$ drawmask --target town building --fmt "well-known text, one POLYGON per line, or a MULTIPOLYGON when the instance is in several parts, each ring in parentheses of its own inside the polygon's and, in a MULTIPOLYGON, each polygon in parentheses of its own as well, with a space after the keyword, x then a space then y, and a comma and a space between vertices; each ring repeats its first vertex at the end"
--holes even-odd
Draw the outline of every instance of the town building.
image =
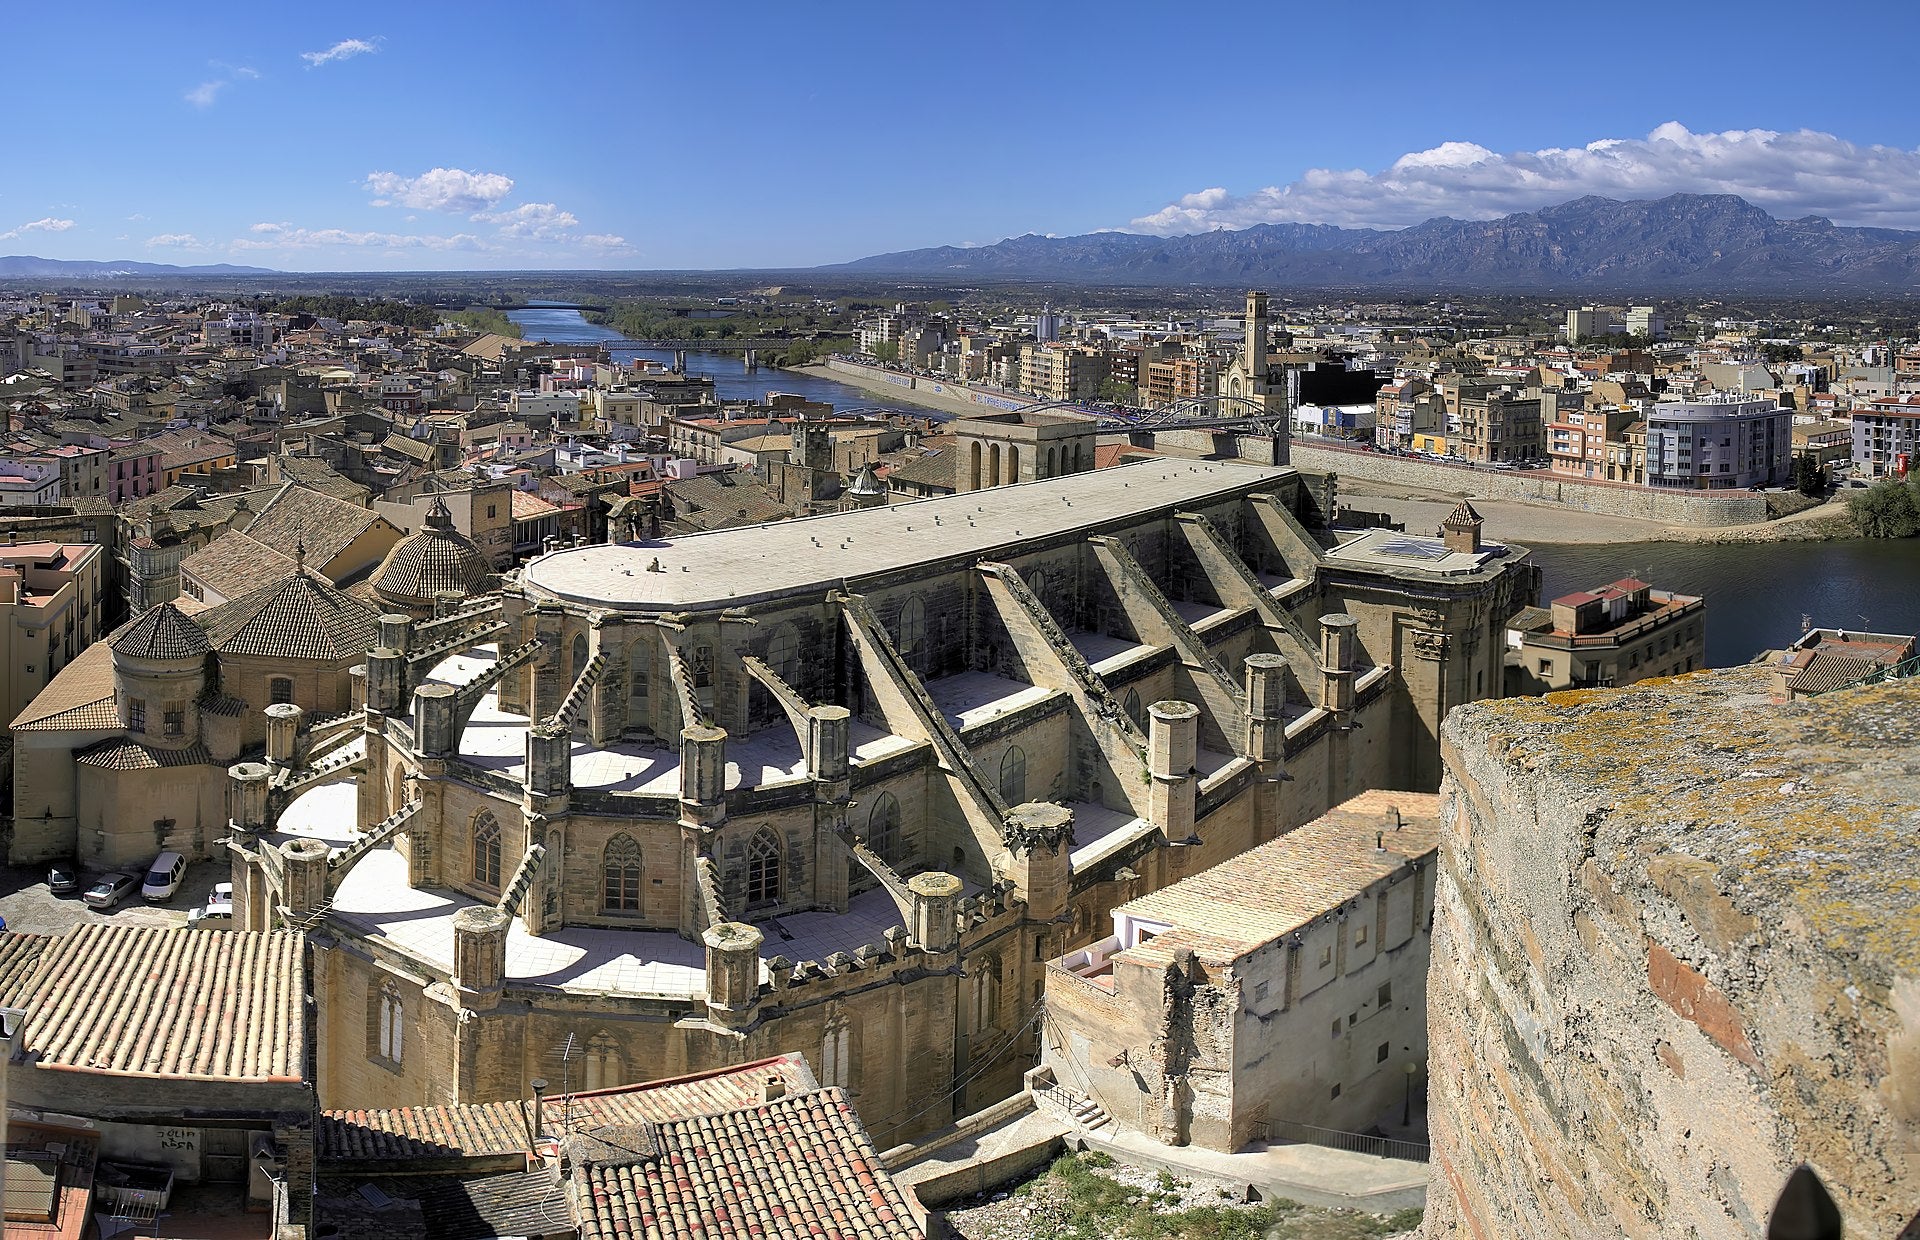
POLYGON ((1071 402, 1098 399, 1109 376, 1105 351, 1097 347, 1072 343, 1057 342, 1021 346, 1019 388, 1042 402, 1071 402))
POLYGON ((1463 391, 1459 401, 1460 432, 1451 438, 1454 451, 1469 461, 1486 464, 1532 461, 1543 456, 1543 417, 1556 398, 1535 388, 1522 392, 1506 385, 1490 390, 1463 391))
POLYGON ((1912 675, 1920 668, 1913 666, 1916 648, 1915 636, 1813 627, 1783 651, 1773 652, 1757 660, 1769 668, 1774 676, 1773 697, 1776 702, 1788 702, 1887 677, 1890 673, 1912 675))
POLYGON ((1692 399, 1655 402, 1647 417, 1646 448, 1646 483, 1651 487, 1694 489, 1741 489, 1786 484, 1792 481, 1792 410, 1779 406, 1771 396, 1750 397, 1735 393, 1718 392, 1692 399))
POLYGON ((1623 579, 1593 590, 1570 593, 1554 599, 1548 607, 1524 608, 1507 623, 1507 694, 1529 695, 1565 689, 1622 686, 1647 678, 1684 674, 1705 667, 1705 599, 1656 589, 1636 579, 1623 579))
POLYGON ((182 929, 93 922, 54 936, 0 932, 0 1006, 19 1014, 7 1078, 6 1233, 88 1236, 134 1229, 151 1234, 214 1235, 245 1210, 259 1214, 264 1235, 309 1234, 314 1112, 306 941, 299 932, 190 933, 182 929))
POLYGON ((1348 1132, 1372 1131, 1383 1116, 1400 1117, 1426 1060, 1425 990, 1439 818, 1436 795, 1375 790, 1350 799, 1313 822, 1112 911, 1113 934, 1052 962, 1047 969, 1042 1063, 1056 1081, 1091 1099, 1120 1124, 1172 1145, 1195 1145, 1225 1152, 1299 1133, 1297 1125, 1348 1132))
POLYGON ((1444 538, 1315 537, 1296 515, 1310 502, 1292 468, 1160 460, 967 494, 719 532, 558 549, 525 565, 506 591, 413 623, 388 616, 365 658, 363 711, 306 728, 292 707, 271 707, 265 759, 230 766, 236 918, 245 926, 302 925, 332 938, 320 982, 323 1104, 346 1107, 520 1098, 530 1071, 568 1044, 597 1046, 607 1083, 625 1083, 817 1047, 822 1082, 856 1091, 869 1126, 885 1141, 929 1130, 1013 1091, 1038 1050, 1033 1016, 1046 961, 1105 935, 1112 909, 1313 819, 1362 790, 1437 782, 1439 719, 1451 705, 1500 691, 1500 624, 1537 591, 1537 573, 1517 549, 1481 542, 1477 519, 1452 522, 1444 538), (386 1011, 417 1032, 398 1055, 369 1036, 386 1011))
POLYGON ((1920 394, 1875 399, 1864 408, 1855 407, 1851 419, 1851 456, 1855 468, 1861 475, 1874 478, 1894 477, 1907 473, 1920 458, 1920 394))
POLYGON ((31 543, 11 542, 0 546, 0 686, 0 706, 11 721, 45 688, 57 673, 93 644, 102 632, 108 600, 103 581, 108 557, 98 544, 31 543))

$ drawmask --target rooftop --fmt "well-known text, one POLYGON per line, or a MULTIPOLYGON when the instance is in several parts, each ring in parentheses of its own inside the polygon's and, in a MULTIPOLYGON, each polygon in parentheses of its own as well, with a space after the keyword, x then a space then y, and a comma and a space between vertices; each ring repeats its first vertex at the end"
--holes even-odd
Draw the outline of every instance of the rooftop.
POLYGON ((1483 540, 1481 552, 1450 550, 1443 540, 1384 529, 1372 529, 1348 539, 1325 554, 1330 565, 1397 572, 1415 571, 1442 577, 1466 576, 1485 570, 1508 555, 1509 547, 1483 540))
POLYGON ((1012 554, 1033 538, 1091 529, 1138 514, 1184 506, 1290 475, 1292 469, 1223 462, 1148 461, 1101 471, 842 513, 636 543, 591 546, 549 553, 528 563, 521 575, 531 592, 583 603, 638 610, 728 607, 795 592, 815 593, 874 576, 949 557, 989 558, 1012 554))
POLYGON ((1439 847, 1439 797, 1435 794, 1375 790, 1354 797, 1318 819, 1203 872, 1121 906, 1115 914, 1171 928, 1123 954, 1129 960, 1144 952, 1160 958, 1184 946, 1211 963, 1227 963, 1291 932, 1439 847))

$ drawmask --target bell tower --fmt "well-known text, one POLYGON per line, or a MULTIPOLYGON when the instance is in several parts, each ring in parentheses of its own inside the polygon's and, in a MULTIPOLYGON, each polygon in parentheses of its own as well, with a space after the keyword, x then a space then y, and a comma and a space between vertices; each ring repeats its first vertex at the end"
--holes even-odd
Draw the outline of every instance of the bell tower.
POLYGON ((1250 389, 1249 395, 1257 399, 1265 395, 1267 372, 1268 313, 1266 293, 1257 291, 1249 291, 1246 296, 1244 328, 1245 336, 1243 348, 1244 362, 1250 389))

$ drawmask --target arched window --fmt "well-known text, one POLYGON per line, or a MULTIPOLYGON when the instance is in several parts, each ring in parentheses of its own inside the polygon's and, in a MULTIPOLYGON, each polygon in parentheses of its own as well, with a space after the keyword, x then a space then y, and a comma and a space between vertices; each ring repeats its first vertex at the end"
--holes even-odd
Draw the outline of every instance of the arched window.
POLYGON ((579 634, 574 637, 571 647, 571 665, 568 674, 570 678, 577 678, 585 667, 588 661, 588 643, 585 634, 579 634))
POLYGON ((821 1059, 820 1084, 845 1088, 850 1086, 850 1023, 844 1012, 834 1011, 825 1024, 821 1059))
POLYGON ((625 1083, 624 1061, 617 1044, 611 1036, 602 1030, 587 1041, 585 1052, 583 1089, 589 1091, 613 1088, 625 1083))
POLYGON ((747 848, 747 903, 751 905, 778 902, 781 888, 781 860, 779 846, 771 833, 763 831, 755 836, 747 848))
POLYGON ((1051 586, 1049 575, 1044 567, 1036 566, 1023 574, 1024 580, 1033 594, 1038 598, 1042 605, 1051 610, 1051 606, 1049 594, 1051 586))
POLYGON ((1056 475, 1058 468, 1057 448, 1050 446, 1046 454, 1045 477, 1052 477, 1056 475))
POLYGON ((866 845, 869 849, 891 865, 898 860, 900 850, 900 810, 896 799, 891 793, 883 792, 875 801, 869 817, 866 845))
POLYGON ((294 683, 290 677, 270 677, 268 684, 269 694, 269 704, 286 704, 294 702, 294 683))
POLYGON ((796 668, 798 645, 797 631, 791 623, 783 622, 775 628, 769 640, 765 662, 783 680, 792 685, 796 668))
POLYGON ((501 881, 502 834, 500 825, 490 811, 483 811, 475 818, 472 834, 472 877, 475 884, 498 889, 501 881))
POLYGON ((388 980, 375 995, 371 1013, 374 1026, 370 1049, 373 1054, 390 1065, 397 1067, 402 1061, 404 1045, 404 1012, 401 994, 396 984, 388 980))
POLYGON ((900 611, 898 625, 899 632, 898 649, 903 658, 917 671, 921 671, 925 646, 925 607, 918 595, 907 599, 900 611))
POLYGON ((1019 483, 1020 452, 1017 445, 1009 445, 1008 452, 1007 483, 1019 483))
POLYGON ((970 444, 970 485, 968 489, 973 490, 982 489, 982 448, 979 442, 975 441, 970 444))
POLYGON ((1012 744, 1004 753, 1000 767, 1000 790, 1003 798, 1010 806, 1026 802, 1026 759, 1023 748, 1012 744))
POLYGON ((1126 715, 1131 719, 1136 726, 1144 730, 1146 723, 1142 701, 1137 689, 1130 688, 1127 692, 1124 699, 1124 707, 1126 715))
POLYGON ((1001 445, 996 443, 989 446, 988 459, 988 486, 993 487, 1001 484, 1001 445))
POLYGON ((603 909, 609 912, 636 913, 641 910, 642 853, 638 843, 627 833, 619 833, 609 841, 603 853, 603 909))

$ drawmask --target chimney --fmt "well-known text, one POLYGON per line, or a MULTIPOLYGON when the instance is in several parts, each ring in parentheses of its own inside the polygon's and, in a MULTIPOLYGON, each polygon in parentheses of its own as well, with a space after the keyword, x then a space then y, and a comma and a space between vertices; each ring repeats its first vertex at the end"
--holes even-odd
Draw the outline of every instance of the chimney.
POLYGON ((533 1114, 533 1140, 536 1145, 543 1137, 543 1113, 544 1095, 549 1085, 545 1078, 533 1078, 530 1083, 533 1094, 534 1105, 533 1114))
POLYGON ((776 1072, 767 1075, 763 1083, 763 1101, 771 1102, 783 1097, 786 1092, 786 1084, 782 1075, 776 1072))

